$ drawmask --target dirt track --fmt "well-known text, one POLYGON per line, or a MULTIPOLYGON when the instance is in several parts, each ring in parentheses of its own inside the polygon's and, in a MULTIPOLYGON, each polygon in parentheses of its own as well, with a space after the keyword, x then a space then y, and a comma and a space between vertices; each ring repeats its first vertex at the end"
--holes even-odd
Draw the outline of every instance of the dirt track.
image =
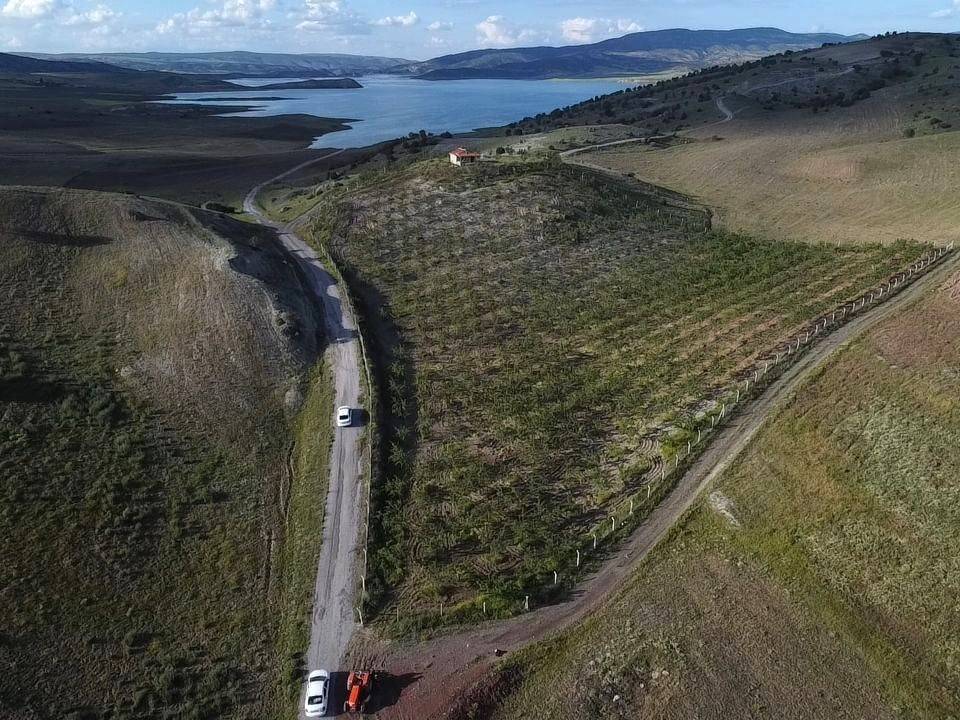
POLYGON ((599 571, 581 585, 574 597, 564 603, 535 610, 521 616, 415 646, 386 646, 371 638, 360 636, 351 656, 357 661, 386 671, 410 683, 397 704, 383 712, 379 717, 424 720, 440 718, 495 664, 495 650, 510 652, 555 634, 576 623, 605 601, 683 517, 705 490, 742 452, 766 420, 786 404, 809 378, 840 348, 881 320, 904 308, 947 277, 960 263, 960 256, 951 256, 897 296, 825 337, 764 391, 759 398, 731 420, 678 483, 614 557, 605 562, 599 571))
MULTIPOLYGON (((364 494, 361 465, 363 452, 360 441, 364 428, 356 426, 336 430, 329 465, 329 482, 312 614, 310 640, 306 658, 308 669, 323 668, 332 671, 339 671, 348 644, 355 630, 354 596, 364 494)), ((298 166, 277 177, 251 189, 244 200, 244 210, 263 224, 276 228, 283 244, 300 266, 323 309, 324 323, 328 341, 327 362, 332 372, 337 406, 360 407, 361 356, 356 323, 348 303, 343 302, 335 279, 327 271, 314 250, 286 226, 266 218, 256 203, 256 197, 264 186, 337 153, 332 153, 298 166)), ((331 698, 331 705, 336 707, 337 698, 331 698)))

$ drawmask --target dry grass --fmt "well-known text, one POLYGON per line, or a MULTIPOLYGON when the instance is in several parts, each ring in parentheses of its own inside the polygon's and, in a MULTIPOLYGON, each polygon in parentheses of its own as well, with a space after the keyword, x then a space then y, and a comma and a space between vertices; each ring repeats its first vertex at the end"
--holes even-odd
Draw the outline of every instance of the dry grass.
POLYGON ((304 303, 297 276, 269 233, 206 213, 119 196, 73 191, 9 188, 0 193, 0 268, 0 555, 0 612, 6 619, 0 661, 9 670, 0 682, 0 707, 5 718, 54 715, 52 702, 69 717, 266 716, 280 705, 281 671, 294 683, 296 631, 308 601, 317 556, 310 541, 322 522, 311 500, 324 479, 330 402, 317 383, 306 385, 303 377, 319 351, 313 307, 304 303), (296 424, 301 442, 288 465, 289 434, 306 391, 309 398, 296 424))
POLYGON ((737 116, 734 121, 689 132, 695 141, 661 149, 631 144, 592 154, 588 160, 693 195, 717 210, 724 228, 781 239, 854 243, 907 239, 941 244, 960 238, 960 214, 952 194, 959 174, 952 159, 960 146, 960 135, 948 129, 959 121, 960 61, 953 47, 937 39, 911 42, 908 47, 924 51, 922 62, 915 64, 910 54, 895 58, 910 76, 901 77, 851 107, 830 107, 829 112, 811 113, 810 108, 794 109, 789 104, 828 92, 847 91, 859 75, 854 66, 865 68, 864 76, 891 59, 879 57, 880 45, 860 45, 841 51, 831 48, 804 54, 820 63, 837 60, 828 73, 786 71, 783 64, 744 76, 723 90, 737 116), (790 77, 810 77, 781 84, 790 77))
POLYGON ((960 710, 960 624, 956 602, 959 592, 955 547, 960 534, 958 503, 960 468, 960 311, 960 274, 950 284, 901 315, 883 323, 844 352, 800 392, 794 402, 767 427, 717 486, 735 523, 704 503, 637 573, 630 585, 597 616, 559 640, 529 649, 506 664, 504 676, 523 679, 493 700, 500 706, 491 717, 583 717, 666 718, 701 717, 838 718, 881 717, 954 718, 960 710))

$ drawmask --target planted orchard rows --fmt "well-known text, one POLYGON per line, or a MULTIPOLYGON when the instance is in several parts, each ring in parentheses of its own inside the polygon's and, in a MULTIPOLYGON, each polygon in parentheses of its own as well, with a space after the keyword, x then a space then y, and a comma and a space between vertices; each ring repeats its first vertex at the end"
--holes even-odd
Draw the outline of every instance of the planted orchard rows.
MULTIPOLYGON (((482 596, 458 605, 452 610, 439 602, 436 613, 416 613, 417 625, 422 628, 446 624, 450 621, 502 617, 528 611, 540 601, 555 600, 581 580, 586 569, 595 567, 615 541, 626 539, 669 492, 679 478, 706 447, 709 441, 733 415, 759 396, 770 383, 796 362, 803 353, 814 345, 816 340, 843 326, 870 306, 881 303, 901 291, 955 248, 951 243, 923 257, 873 290, 820 316, 812 325, 772 351, 732 387, 716 395, 712 409, 697 416, 693 426, 686 431, 685 443, 659 467, 659 474, 648 475, 642 491, 623 496, 614 512, 588 532, 566 562, 559 563, 547 573, 541 585, 534 587, 511 607, 499 598, 489 598, 494 607, 488 608, 488 599, 482 596)), ((401 618, 400 606, 391 609, 399 623, 413 618, 401 618)), ((363 625, 363 603, 356 608, 357 620, 363 625)), ((365 599, 365 572, 360 581, 361 599, 365 599)))

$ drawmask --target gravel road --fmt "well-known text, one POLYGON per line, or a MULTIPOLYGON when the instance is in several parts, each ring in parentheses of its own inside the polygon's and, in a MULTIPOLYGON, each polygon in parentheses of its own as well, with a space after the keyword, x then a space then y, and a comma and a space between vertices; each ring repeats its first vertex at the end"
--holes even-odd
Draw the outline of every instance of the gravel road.
MULTIPOLYGON (((320 552, 311 620, 310 640, 306 656, 307 670, 322 668, 335 672, 340 670, 346 649, 355 629, 356 618, 354 608, 357 560, 361 539, 362 505, 364 498, 362 464, 364 451, 360 441, 365 429, 357 425, 336 430, 329 466, 329 481, 320 552)), ((257 196, 264 186, 337 153, 332 153, 297 166, 284 174, 251 189, 244 200, 244 211, 253 216, 262 224, 275 228, 282 243, 301 268, 323 309, 325 331, 329 344, 326 355, 335 386, 336 406, 360 407, 361 394, 360 377, 362 361, 356 322, 348 303, 343 302, 340 288, 313 249, 288 227, 267 218, 256 203, 257 196)), ((339 698, 333 696, 330 707, 335 708, 339 698)))

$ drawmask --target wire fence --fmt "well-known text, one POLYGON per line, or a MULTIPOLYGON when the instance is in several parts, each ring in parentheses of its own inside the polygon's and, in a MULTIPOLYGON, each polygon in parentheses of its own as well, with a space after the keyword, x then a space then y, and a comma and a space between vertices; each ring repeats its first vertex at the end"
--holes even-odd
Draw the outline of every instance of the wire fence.
MULTIPOLYGON (((440 602, 436 611, 417 611, 414 615, 420 627, 442 624, 449 620, 488 617, 488 599, 494 616, 501 617, 529 611, 541 600, 551 600, 581 580, 585 569, 603 557, 615 542, 625 540, 673 488, 676 483, 731 418, 760 396, 773 381, 781 376, 821 339, 863 314, 865 308, 874 307, 898 294, 954 250, 952 242, 924 255, 902 272, 897 273, 878 286, 820 316, 802 330, 767 353, 733 385, 713 395, 714 403, 711 409, 698 415, 680 442, 684 444, 661 464, 658 473, 648 474, 638 488, 627 493, 606 513, 604 518, 584 534, 566 559, 545 572, 541 582, 531 585, 522 598, 505 607, 500 599, 479 597, 473 600, 468 611, 461 605, 453 610, 440 602)), ((398 604, 383 614, 396 613, 397 622, 401 621, 401 610, 398 604)), ((356 609, 362 625, 362 603, 356 609)))

